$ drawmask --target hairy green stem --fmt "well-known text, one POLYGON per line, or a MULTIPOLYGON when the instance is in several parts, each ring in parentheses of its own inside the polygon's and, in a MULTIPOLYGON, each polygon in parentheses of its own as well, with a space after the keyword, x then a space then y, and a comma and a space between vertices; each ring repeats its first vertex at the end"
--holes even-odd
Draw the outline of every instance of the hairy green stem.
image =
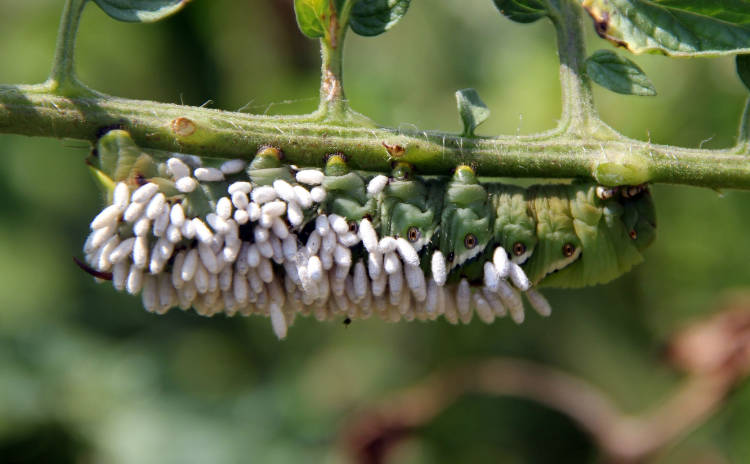
POLYGON ((88 0, 66 0, 61 18, 52 70, 46 83, 42 87, 58 95, 75 96, 93 96, 97 94, 78 81, 74 67, 74 56, 77 31, 82 12, 88 0))
POLYGON ((322 60, 321 71, 321 77, 320 100, 318 111, 324 120, 339 121, 343 121, 348 107, 343 88, 342 63, 342 56, 343 44, 334 43, 329 45, 324 39, 320 39, 322 60))
POLYGON ((738 151, 746 154, 750 154, 750 96, 746 100, 745 105, 741 119, 738 135, 737 147, 738 151))
POLYGON ((446 174, 459 163, 471 164, 483 176, 544 177, 554 178, 589 177, 610 184, 630 184, 648 181, 684 184, 716 188, 735 188, 750 189, 750 158, 733 150, 704 150, 663 146, 622 138, 604 141, 574 137, 566 134, 519 137, 465 138, 456 135, 380 128, 348 127, 284 117, 255 116, 211 109, 107 97, 69 98, 18 86, 1 86, 0 91, 0 132, 29 135, 78 139, 94 141, 102 129, 115 126, 128 130, 141 147, 198 154, 209 157, 251 158, 260 146, 269 144, 282 148, 288 162, 303 166, 322 166, 325 155, 337 151, 346 153, 353 168, 376 171, 388 171, 392 161, 397 159, 412 163, 419 172, 426 174, 446 174), (617 170, 629 166, 635 169, 617 170))
MULTIPOLYGON (((354 1, 347 0, 343 3, 341 11, 332 12, 328 35, 320 39, 321 49, 321 82, 319 107, 317 113, 321 120, 331 123, 343 123, 351 119, 356 119, 356 115, 350 109, 344 93, 343 82, 343 51, 346 33, 348 29, 348 20, 354 1)), ((335 10, 335 3, 331 2, 331 8, 335 10)))
POLYGON ((549 0, 551 18, 557 33, 558 54, 560 62, 560 77, 562 104, 562 113, 558 130, 571 134, 594 137, 605 139, 615 137, 615 133, 599 119, 594 103, 590 80, 587 75, 585 69, 586 50, 584 40, 583 17, 583 11, 579 4, 572 0, 549 0))

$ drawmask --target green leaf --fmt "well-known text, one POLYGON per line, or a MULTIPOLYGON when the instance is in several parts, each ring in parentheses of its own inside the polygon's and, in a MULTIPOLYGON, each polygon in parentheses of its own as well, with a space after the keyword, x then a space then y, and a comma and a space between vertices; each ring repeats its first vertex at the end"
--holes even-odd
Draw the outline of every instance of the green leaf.
POLYGON ((349 21, 351 27, 354 32, 363 36, 375 36, 381 34, 395 25, 406 13, 410 4, 410 0, 359 0, 354 4, 349 21))
POLYGON ((724 0, 720 1, 714 0, 652 0, 652 2, 663 6, 687 11, 701 15, 707 16, 731 23, 742 24, 750 24, 750 1, 746 0, 724 0))
POLYGON ((304 34, 311 38, 328 37, 328 26, 330 10, 330 4, 329 0, 294 0, 294 5, 297 22, 300 29, 304 34))
POLYGON ((585 61, 587 75, 596 83, 616 93, 644 96, 656 96, 656 91, 652 83, 645 74, 635 63, 608 50, 598 50, 585 61))
POLYGON ((474 132, 476 128, 489 117, 490 111, 485 104, 480 98, 476 90, 472 88, 459 90, 455 93, 456 97, 459 114, 463 124, 463 136, 474 136, 474 132))
POLYGON ((129 22, 154 22, 160 20, 177 12, 183 8, 190 0, 94 0, 97 5, 107 14, 111 17, 117 20, 129 22))
POLYGON ((537 0, 493 0, 495 5, 502 14, 514 21, 521 23, 531 23, 548 15, 548 11, 543 1, 537 0))
POLYGON ((660 53, 673 56, 714 56, 750 52, 750 2, 743 0, 726 0, 721 2, 704 0, 666 0, 656 1, 634 0, 582 0, 582 5, 594 20, 596 32, 602 37, 637 54, 644 53, 660 53))
POLYGON ((747 89, 750 90, 750 55, 737 55, 736 60, 736 66, 737 72, 741 80, 747 89))

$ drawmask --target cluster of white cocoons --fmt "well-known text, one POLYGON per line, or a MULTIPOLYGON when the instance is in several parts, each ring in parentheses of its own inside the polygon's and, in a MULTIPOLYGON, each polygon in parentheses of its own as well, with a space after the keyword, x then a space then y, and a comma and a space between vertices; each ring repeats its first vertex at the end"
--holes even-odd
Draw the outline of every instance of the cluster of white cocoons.
MULTIPOLYGON (((87 264, 100 273, 111 273, 114 288, 141 295, 146 310, 161 314, 176 306, 208 316, 219 313, 269 316, 276 335, 283 339, 297 314, 312 315, 320 321, 335 318, 368 318, 374 314, 387 321, 433 320, 442 315, 450 323, 470 323, 474 313, 486 324, 508 314, 517 324, 524 320, 523 292, 532 307, 545 317, 551 310, 545 298, 531 287, 522 269, 499 247, 494 251, 493 260, 484 264, 484 285, 471 287, 466 279, 449 286, 445 256, 438 251, 433 254, 427 275, 422 269, 418 252, 404 237, 379 236, 368 218, 353 224, 337 214, 322 214, 317 208, 326 198, 321 170, 307 169, 296 172, 296 184, 278 179, 270 185, 256 186, 246 181, 230 182, 225 195, 216 201, 214 211, 204 217, 187 217, 181 201, 168 200, 155 183, 147 183, 132 191, 124 182, 115 186, 112 202, 91 221, 91 232, 84 246, 87 264), (312 212, 314 226, 303 241, 299 235, 305 225, 305 212, 312 212), (351 251, 361 243, 366 252, 356 260, 351 251), (251 229, 251 241, 240 238, 240 228, 251 229)), ((244 171, 246 164, 243 160, 229 160, 219 168, 192 168, 178 156, 167 159, 167 168, 178 191, 188 194, 204 183, 219 182, 244 171)), ((376 176, 368 183, 368 194, 379 195, 389 180, 384 176, 376 176)))

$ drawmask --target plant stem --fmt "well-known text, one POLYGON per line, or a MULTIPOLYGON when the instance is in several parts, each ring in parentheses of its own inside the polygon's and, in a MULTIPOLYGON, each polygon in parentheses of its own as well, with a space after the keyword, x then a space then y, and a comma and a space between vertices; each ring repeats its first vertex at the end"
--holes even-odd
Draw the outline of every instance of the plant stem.
POLYGON ((350 110, 348 103, 345 97, 343 85, 343 49, 348 28, 348 19, 354 2, 350 0, 345 0, 340 11, 335 11, 335 2, 330 2, 331 11, 330 16, 329 31, 327 35, 320 39, 321 49, 321 82, 319 107, 317 113, 321 120, 331 123, 342 123, 352 119, 359 119, 357 114, 350 110))
POLYGON ((617 138, 616 134, 599 119, 594 103, 590 80, 587 75, 585 70, 586 48, 585 50, 582 8, 575 2, 571 0, 549 0, 551 15, 557 34, 558 55, 560 62, 560 76, 562 103, 563 109, 558 129, 569 134, 585 137, 593 136, 603 139, 617 138))
POLYGON ((322 166, 325 155, 337 151, 347 153, 353 169, 388 172, 392 160, 398 159, 411 163, 423 174, 445 174, 460 163, 474 165, 481 176, 545 177, 552 178, 588 177, 597 179, 605 164, 626 166, 635 162, 642 164, 648 179, 622 177, 620 185, 645 181, 684 184, 716 188, 735 188, 750 189, 750 159, 735 150, 703 150, 657 145, 623 138, 607 141, 584 139, 563 134, 555 136, 549 135, 464 138, 456 135, 384 128, 349 127, 288 117, 255 116, 211 109, 106 97, 72 98, 39 92, 35 87, 0 86, 0 133, 8 133, 95 141, 100 129, 115 126, 128 130, 141 147, 197 154, 209 157, 250 159, 261 145, 269 144, 282 148, 289 162, 301 166, 322 166))
POLYGON ((79 82, 75 76, 74 63, 74 55, 77 32, 82 12, 88 0, 66 0, 59 28, 56 48, 52 70, 48 80, 44 86, 57 95, 76 96, 90 96, 96 94, 79 82))
POLYGON ((348 105, 344 95, 342 69, 342 48, 338 43, 329 44, 323 39, 321 39, 321 77, 320 100, 318 111, 324 120, 336 121, 340 121, 344 120, 348 105))
POLYGON ((737 147, 737 151, 741 153, 750 154, 750 96, 746 100, 742 116, 738 133, 737 147))

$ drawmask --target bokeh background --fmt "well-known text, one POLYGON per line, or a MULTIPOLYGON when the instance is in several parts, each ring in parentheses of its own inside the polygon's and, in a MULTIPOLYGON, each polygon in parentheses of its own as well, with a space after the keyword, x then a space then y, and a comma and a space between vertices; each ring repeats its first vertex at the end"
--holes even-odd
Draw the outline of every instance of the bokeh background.
MULTIPOLYGON (((275 339, 268 320, 261 318, 205 318, 175 309, 163 317, 145 313, 139 300, 98 284, 73 264, 101 200, 83 162, 89 148, 84 142, 0 135, 0 462, 121 463, 289 463, 346 462, 339 445, 341 428, 352 413, 420 379, 442 366, 489 356, 513 356, 560 368, 601 388, 627 412, 638 412, 657 404, 682 382, 683 376, 665 361, 664 348, 671 334, 692 321, 708 315, 725 292, 750 285, 750 193, 663 185, 653 187, 659 214, 659 236, 639 268, 611 284, 583 290, 545 292, 555 309, 548 320, 531 313, 521 328, 504 318, 487 327, 479 321, 456 327, 443 322, 386 324, 378 320, 356 321, 349 326, 298 319, 284 342, 275 339)), ((556 52, 551 24, 516 25, 502 17, 489 0, 416 0, 400 25, 376 39, 348 36, 344 86, 354 108, 386 126, 460 131, 453 93, 460 88, 475 87, 493 112, 479 134, 530 133, 553 127, 560 113, 556 52)), ((117 23, 89 4, 82 21, 78 49, 80 78, 95 89, 119 96, 274 114, 312 111, 317 103, 319 57, 316 44, 297 31, 290 0, 194 0, 181 14, 160 23, 144 25, 117 23)), ((526 400, 466 395, 393 452, 393 463, 596 462, 600 456, 591 440, 569 418, 526 400)), ((735 75, 732 58, 683 60, 646 56, 632 58, 647 72, 660 94, 655 98, 629 97, 595 91, 603 118, 626 135, 659 143, 717 148, 733 145, 746 92, 735 75)), ((62 0, 0 0, 0 83, 43 82, 50 67, 62 0)), ((656 458, 656 462, 750 462, 750 385, 746 382, 733 391, 722 411, 656 458)), ((590 33, 589 49, 612 48, 590 33)))

